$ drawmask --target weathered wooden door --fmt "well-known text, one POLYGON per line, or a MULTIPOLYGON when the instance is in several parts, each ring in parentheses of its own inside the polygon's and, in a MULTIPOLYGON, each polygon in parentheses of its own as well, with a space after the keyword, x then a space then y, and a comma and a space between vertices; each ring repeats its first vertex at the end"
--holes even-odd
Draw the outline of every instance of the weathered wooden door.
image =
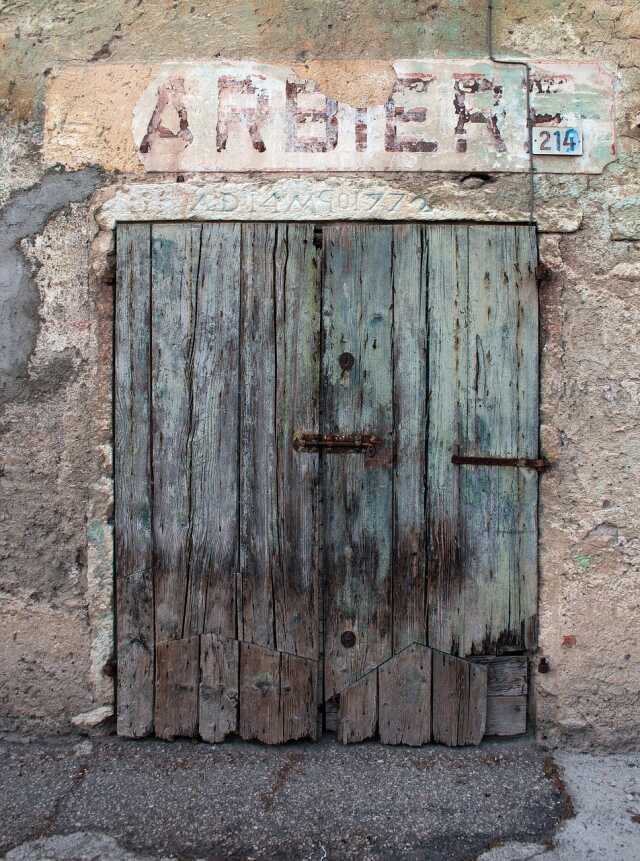
POLYGON ((116 530, 118 613, 118 729, 123 735, 197 735, 214 742, 232 733, 269 742, 308 737, 335 726, 343 742, 375 736, 388 743, 472 743, 482 739, 487 714, 487 659, 509 651, 525 653, 535 641, 537 474, 531 467, 538 455, 536 249, 531 228, 406 225, 215 224, 119 225, 116 309, 116 530))

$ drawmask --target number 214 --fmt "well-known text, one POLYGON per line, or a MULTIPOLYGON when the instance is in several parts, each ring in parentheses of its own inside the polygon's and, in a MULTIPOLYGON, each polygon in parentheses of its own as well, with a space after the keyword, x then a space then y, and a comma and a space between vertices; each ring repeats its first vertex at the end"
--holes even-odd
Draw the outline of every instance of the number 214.
POLYGON ((552 131, 542 130, 540 133, 541 140, 540 145, 540 150, 545 150, 549 151, 553 150, 558 151, 565 149, 571 152, 577 148, 578 142, 578 138, 575 129, 568 129, 564 134, 564 139, 560 130, 552 131), (553 145, 551 140, 552 136, 554 138, 553 145))

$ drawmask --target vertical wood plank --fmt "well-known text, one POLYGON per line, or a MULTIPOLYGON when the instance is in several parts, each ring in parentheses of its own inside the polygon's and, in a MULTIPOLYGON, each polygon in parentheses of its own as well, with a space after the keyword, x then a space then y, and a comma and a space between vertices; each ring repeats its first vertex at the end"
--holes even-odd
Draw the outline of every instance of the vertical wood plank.
POLYGON ((385 744, 404 744, 417 746, 428 743, 431 737, 431 666, 432 654, 430 649, 418 644, 413 644, 383 664, 378 669, 379 723, 380 741, 385 744))
POLYGON ((393 406, 395 424, 393 563, 393 652, 397 653, 411 643, 426 641, 426 518, 425 509, 427 402, 427 235, 421 225, 395 225, 393 229, 393 406))
POLYGON ((485 732, 486 720, 487 686, 487 670, 485 666, 479 665, 439 652, 434 651, 432 669, 433 676, 432 691, 432 729, 434 741, 450 746, 458 746, 479 744, 485 732))
MULTIPOLYGON (((513 289, 515 229, 496 226, 483 226, 469 230, 470 273, 469 292, 467 398, 467 417, 461 440, 461 453, 517 456, 518 410, 517 386, 518 378, 516 345, 517 315, 517 292, 513 289)), ((517 573, 514 536, 515 531, 513 502, 517 500, 518 470, 490 467, 462 467, 459 472, 461 509, 460 514, 464 528, 461 538, 466 568, 472 576, 467 578, 467 603, 464 625, 464 652, 495 653, 498 641, 509 642, 511 631, 509 616, 510 585, 517 573)))
POLYGON ((496 653, 503 650, 528 648, 536 637, 537 544, 537 474, 522 469, 476 466, 455 467, 449 462, 452 454, 536 457, 538 453, 538 308, 535 281, 535 234, 526 227, 484 226, 455 228, 429 227, 429 369, 430 385, 428 481, 429 559, 428 593, 429 643, 435 648, 461 655, 496 653))
POLYGON ((281 651, 317 660, 319 645, 319 597, 317 535, 318 521, 318 474, 319 454, 297 453, 291 444, 295 430, 317 431, 319 427, 320 329, 320 293, 318 253, 314 243, 314 228, 312 224, 278 225, 275 253, 276 357, 275 411, 276 415, 276 467, 277 545, 273 550, 278 562, 274 567, 275 646, 281 651))
POLYGON ((138 737, 149 734, 153 730, 154 672, 153 588, 152 573, 150 451, 149 437, 150 365, 150 299, 151 267, 150 252, 151 230, 148 224, 121 224, 117 231, 117 269, 115 315, 115 442, 115 520, 118 677, 117 682, 117 730, 120 735, 138 737))
POLYGON ((198 725, 198 693, 200 669, 199 660, 199 636, 186 639, 170 640, 156 644, 156 688, 155 711, 155 732, 158 737, 169 740, 178 737, 191 737, 197 735, 198 725))
POLYGON ((283 742, 280 688, 280 653, 249 643, 241 642, 240 647, 240 693, 239 730, 241 738, 245 740, 256 739, 265 743, 274 744, 283 742))
POLYGON ((182 637, 186 604, 191 538, 190 468, 193 427, 193 393, 194 323, 197 312, 196 291, 200 253, 201 225, 164 224, 152 226, 152 417, 154 505, 153 528, 156 637, 158 641, 182 637))
POLYGON ((238 349, 240 292, 240 225, 219 223, 203 225, 192 354, 190 463, 189 468, 190 519, 189 578, 184 627, 185 636, 205 631, 233 639, 236 633, 236 573, 238 565, 238 349))
POLYGON ((323 565, 325 588, 325 698, 330 698, 391 655, 392 641, 391 591, 393 410, 392 405, 392 228, 388 226, 363 225, 332 225, 324 230, 322 400, 323 433, 369 432, 378 435, 382 441, 374 458, 358 453, 324 455, 322 476, 324 529, 323 565))
MULTIPOLYGON (((537 294, 535 284, 535 257, 529 228, 480 226, 470 229, 469 256, 477 265, 470 266, 468 340, 467 412, 461 454, 538 457, 537 294), (529 243, 522 243, 523 231, 529 243)), ((468 573, 465 620, 465 653, 490 653, 498 650, 527 648, 535 637, 536 537, 537 475, 525 470, 474 466, 460 468, 463 553, 468 573)))
POLYGON ((277 226, 273 224, 242 224, 242 283, 240 341, 240 446, 240 562, 242 602, 239 635, 241 639, 272 649, 276 649, 276 628, 274 606, 274 582, 280 579, 277 464, 276 403, 277 394, 276 341, 276 278, 275 265, 277 226))
POLYGON ((200 657, 199 719, 199 734, 203 740, 214 743, 222 742, 229 734, 237 732, 238 726, 239 674, 239 645, 237 641, 221 639, 212 634, 206 634, 201 636, 200 657))
POLYGON ((337 739, 344 744, 360 742, 375 736, 378 722, 378 703, 377 672, 373 671, 363 677, 340 693, 340 700, 337 735, 337 739))
POLYGON ((429 279, 428 318, 429 369, 427 500, 428 538, 428 645, 443 651, 456 653, 463 647, 465 582, 459 543, 459 474, 450 460, 460 437, 462 420, 466 413, 467 341, 466 337, 468 286, 468 228, 464 226, 434 225, 428 227, 429 256, 428 267, 429 279))
MULTIPOLYGON (((517 329, 518 375, 518 450, 528 457, 536 458, 540 455, 539 376, 539 299, 537 279, 538 255, 536 230, 533 226, 516 230, 517 247, 516 258, 518 282, 518 325, 517 329)), ((515 520, 517 539, 518 579, 511 582, 511 604, 518 609, 510 616, 520 621, 522 648, 530 650, 536 648, 538 640, 538 521, 539 475, 533 471, 518 470, 518 504, 515 520)))

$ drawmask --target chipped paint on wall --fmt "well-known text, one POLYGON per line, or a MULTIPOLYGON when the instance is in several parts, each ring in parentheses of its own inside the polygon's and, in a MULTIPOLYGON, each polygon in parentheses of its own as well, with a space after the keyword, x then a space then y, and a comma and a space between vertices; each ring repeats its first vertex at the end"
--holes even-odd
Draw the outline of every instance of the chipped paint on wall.
POLYGON ((533 123, 536 127, 546 127, 552 130, 558 127, 571 126, 580 130, 584 143, 584 153, 571 159, 574 165, 567 167, 566 158, 552 155, 536 156, 533 160, 536 171, 552 173, 564 173, 568 172, 591 173, 601 172, 616 156, 614 113, 614 75, 597 63, 546 62, 536 61, 529 66, 530 109, 533 123))

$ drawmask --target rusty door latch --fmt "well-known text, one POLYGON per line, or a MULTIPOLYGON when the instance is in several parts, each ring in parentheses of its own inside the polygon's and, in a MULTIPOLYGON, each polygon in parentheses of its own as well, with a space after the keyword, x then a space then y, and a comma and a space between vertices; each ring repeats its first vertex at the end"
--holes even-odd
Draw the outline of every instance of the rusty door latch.
POLYGON ((510 467, 520 467, 532 469, 541 472, 548 468, 549 464, 545 459, 539 458, 535 459, 518 457, 469 456, 465 456, 454 454, 451 459, 451 462, 456 465, 495 466, 510 467))
POLYGON ((369 457, 373 456, 380 441, 375 435, 363 433, 345 434, 324 434, 296 431, 293 436, 293 447, 298 452, 305 453, 312 453, 322 451, 333 453, 363 452, 369 457))

